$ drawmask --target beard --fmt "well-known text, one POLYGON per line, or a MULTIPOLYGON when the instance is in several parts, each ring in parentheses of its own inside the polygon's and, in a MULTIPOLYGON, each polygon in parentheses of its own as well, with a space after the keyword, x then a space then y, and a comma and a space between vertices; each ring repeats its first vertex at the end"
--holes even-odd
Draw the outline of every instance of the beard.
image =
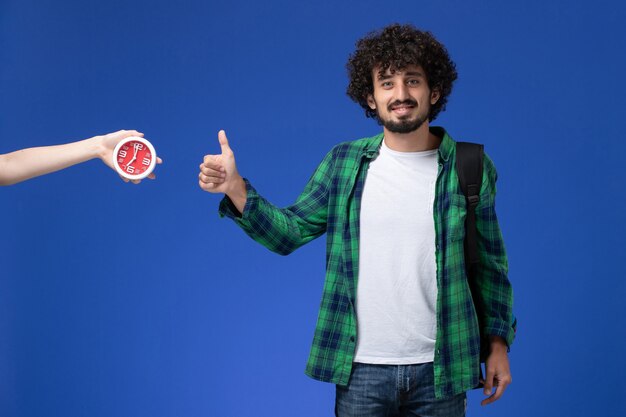
MULTIPOLYGON (((377 109, 377 117, 379 124, 383 125, 388 130, 393 133, 406 134, 419 129, 428 118, 428 114, 418 114, 412 119, 408 116, 400 117, 398 121, 381 117, 380 113, 377 109)), ((388 112, 391 113, 393 106, 404 104, 409 105, 416 106, 417 102, 409 99, 401 102, 399 101, 392 103, 388 106, 388 112)))

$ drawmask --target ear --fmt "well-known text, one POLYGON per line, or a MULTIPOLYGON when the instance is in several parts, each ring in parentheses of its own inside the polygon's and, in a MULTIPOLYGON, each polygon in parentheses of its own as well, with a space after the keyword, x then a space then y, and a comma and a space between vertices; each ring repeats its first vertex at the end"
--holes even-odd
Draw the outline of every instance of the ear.
POLYGON ((376 104, 372 94, 368 94, 367 98, 367 102, 369 106, 372 110, 376 110, 376 104))
POLYGON ((431 91, 430 104, 433 105, 438 101, 440 97, 440 93, 439 90, 435 89, 434 89, 431 91))

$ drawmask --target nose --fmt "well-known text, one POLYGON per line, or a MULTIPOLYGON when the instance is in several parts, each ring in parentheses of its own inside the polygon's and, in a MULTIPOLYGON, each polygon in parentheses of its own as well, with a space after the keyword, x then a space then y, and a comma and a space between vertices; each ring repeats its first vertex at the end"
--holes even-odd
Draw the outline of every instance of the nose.
POLYGON ((396 89, 395 94, 396 92, 396 98, 398 101, 402 101, 406 100, 410 97, 409 95, 409 91, 408 86, 404 83, 397 83, 396 85, 396 89))

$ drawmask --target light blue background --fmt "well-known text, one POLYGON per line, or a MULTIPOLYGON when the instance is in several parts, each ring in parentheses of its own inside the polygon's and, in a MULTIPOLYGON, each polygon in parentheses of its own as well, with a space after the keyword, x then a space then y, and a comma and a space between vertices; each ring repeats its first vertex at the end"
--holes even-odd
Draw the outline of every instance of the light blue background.
POLYGON ((445 111, 437 120, 458 140, 482 141, 499 170, 498 212, 507 246, 519 328, 511 356, 514 383, 500 402, 479 411, 480 392, 470 393, 469 416, 626 416, 624 299, 626 295, 624 160, 626 149, 621 133, 625 114, 625 7, 619 2, 543 1, 509 2, 417 1, 267 2, 0 0, 0 154, 27 147, 62 143, 122 129, 139 129, 151 140, 165 163, 157 168, 158 180, 126 185, 98 160, 0 190, 0 416, 152 416, 330 416, 333 410, 334 386, 311 380, 303 374, 316 319, 324 277, 324 238, 317 240, 288 257, 277 256, 247 238, 232 222, 217 218, 218 197, 201 191, 197 185, 198 165, 206 153, 218 153, 217 130, 226 129, 240 169, 266 197, 280 206, 292 203, 325 153, 336 143, 378 133, 379 127, 345 96, 345 63, 358 37, 395 21, 429 29, 446 45, 461 74, 445 111))

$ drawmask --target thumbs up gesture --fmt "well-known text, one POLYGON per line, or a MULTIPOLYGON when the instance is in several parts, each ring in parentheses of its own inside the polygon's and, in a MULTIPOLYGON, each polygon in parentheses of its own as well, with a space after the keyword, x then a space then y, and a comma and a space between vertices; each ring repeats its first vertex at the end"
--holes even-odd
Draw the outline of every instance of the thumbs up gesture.
POLYGON ((228 140, 224 131, 220 130, 218 134, 218 138, 221 148, 221 154, 217 155, 205 155, 202 164, 200 164, 199 183, 200 188, 211 193, 223 193, 229 196, 241 213, 245 205, 246 197, 246 190, 244 181, 237 171, 234 154, 229 145, 228 140))

